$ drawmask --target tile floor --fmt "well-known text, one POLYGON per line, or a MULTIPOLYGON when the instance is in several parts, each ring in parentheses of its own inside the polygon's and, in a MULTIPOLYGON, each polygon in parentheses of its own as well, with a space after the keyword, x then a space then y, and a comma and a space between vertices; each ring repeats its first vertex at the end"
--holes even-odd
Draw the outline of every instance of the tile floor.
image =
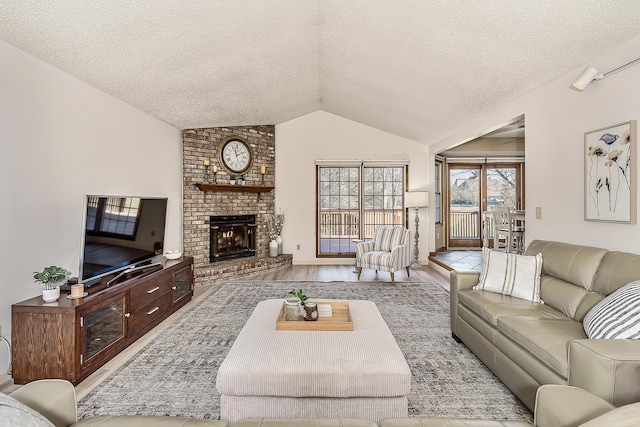
POLYGON ((481 250, 449 250, 445 251, 437 252, 436 255, 430 258, 452 270, 467 271, 475 271, 480 272, 482 268, 482 264, 483 258, 481 250))

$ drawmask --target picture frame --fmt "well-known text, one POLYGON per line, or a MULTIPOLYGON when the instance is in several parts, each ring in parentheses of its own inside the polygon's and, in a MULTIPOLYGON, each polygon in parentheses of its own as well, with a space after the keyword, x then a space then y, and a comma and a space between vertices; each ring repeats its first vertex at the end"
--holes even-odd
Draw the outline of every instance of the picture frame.
POLYGON ((637 122, 633 120, 584 133, 584 221, 593 221, 632 224, 636 224, 637 208, 636 180, 637 170, 636 162, 637 152, 637 122))

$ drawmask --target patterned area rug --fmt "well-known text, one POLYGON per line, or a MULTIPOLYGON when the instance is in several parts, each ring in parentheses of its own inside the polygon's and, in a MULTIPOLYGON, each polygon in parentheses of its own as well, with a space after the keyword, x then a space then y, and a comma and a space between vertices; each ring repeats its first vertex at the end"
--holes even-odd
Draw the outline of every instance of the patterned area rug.
POLYGON ((312 298, 363 299, 374 301, 403 352, 412 371, 411 391, 408 397, 410 416, 444 416, 532 421, 532 414, 467 348, 452 339, 449 324, 449 293, 438 285, 419 283, 397 283, 393 285, 376 282, 248 282, 230 282, 210 295, 155 339, 127 363, 100 384, 78 403, 80 418, 102 415, 172 415, 203 419, 220 419, 219 395, 215 387, 217 370, 257 302, 266 299, 284 297, 289 290, 301 288, 312 298))

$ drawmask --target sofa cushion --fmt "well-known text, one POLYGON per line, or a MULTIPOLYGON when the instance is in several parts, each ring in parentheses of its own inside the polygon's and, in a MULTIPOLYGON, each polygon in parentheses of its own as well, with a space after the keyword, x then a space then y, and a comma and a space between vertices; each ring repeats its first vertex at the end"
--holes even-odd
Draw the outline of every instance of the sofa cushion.
POLYGON ((501 332, 520 345, 548 366, 559 375, 566 379, 568 375, 568 346, 572 340, 586 338, 581 323, 568 318, 560 319, 546 319, 537 317, 517 316, 503 316, 498 321, 498 328, 501 332))
POLYGON ((545 304, 561 312, 565 315, 575 320, 581 320, 575 317, 579 307, 589 292, 585 289, 555 277, 542 274, 540 279, 541 297, 545 304))
POLYGON ((218 420, 202 420, 171 416, 149 416, 131 415, 129 416, 104 416, 88 418, 83 419, 72 425, 72 427, 125 427, 129 426, 144 427, 226 427, 226 422, 218 420))
POLYGON ((546 305, 492 292, 488 292, 476 290, 460 290, 458 294, 459 303, 465 306, 475 313, 483 318, 489 323, 496 327, 499 318, 506 316, 521 315, 540 318, 561 319, 566 319, 566 316, 554 309, 546 305))
POLYGON ((636 280, 620 288, 613 293, 602 300, 591 309, 584 320, 584 330, 590 339, 640 339, 640 280, 636 280))
POLYGON ((640 418, 640 403, 634 403, 617 408, 585 423, 580 425, 580 427, 610 427, 614 426, 619 427, 633 427, 637 426, 640 418))
POLYGON ((542 274, 554 277, 588 290, 592 290, 594 277, 607 250, 605 249, 565 243, 561 242, 535 240, 530 243, 525 252, 525 255, 533 255, 541 253, 545 261, 542 270, 542 274))
POLYGON ((534 302, 540 302, 540 276, 542 265, 542 255, 528 256, 498 252, 483 248, 483 265, 477 289, 504 294, 534 302))
POLYGON ((593 286, 594 291, 606 296, 628 283, 640 279, 640 255, 616 251, 612 251, 606 253, 595 276, 593 286))
POLYGON ((52 423, 39 413, 12 397, 3 393, 0 393, 0 426, 5 427, 21 426, 22 427, 55 427, 52 423))
POLYGON ((381 422, 380 427, 531 427, 531 424, 526 422, 503 420, 491 420, 469 419, 454 418, 434 417, 412 417, 410 418, 404 418, 386 419, 381 422))

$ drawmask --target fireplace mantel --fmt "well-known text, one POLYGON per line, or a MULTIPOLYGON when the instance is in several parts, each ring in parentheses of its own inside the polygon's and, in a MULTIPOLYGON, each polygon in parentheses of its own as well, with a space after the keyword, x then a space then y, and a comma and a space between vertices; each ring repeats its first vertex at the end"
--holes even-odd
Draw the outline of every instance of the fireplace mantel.
POLYGON ((198 183, 194 185, 202 191, 207 192, 237 192, 260 193, 273 191, 272 190, 276 187, 272 186, 265 186, 243 185, 221 184, 216 184, 198 183))

